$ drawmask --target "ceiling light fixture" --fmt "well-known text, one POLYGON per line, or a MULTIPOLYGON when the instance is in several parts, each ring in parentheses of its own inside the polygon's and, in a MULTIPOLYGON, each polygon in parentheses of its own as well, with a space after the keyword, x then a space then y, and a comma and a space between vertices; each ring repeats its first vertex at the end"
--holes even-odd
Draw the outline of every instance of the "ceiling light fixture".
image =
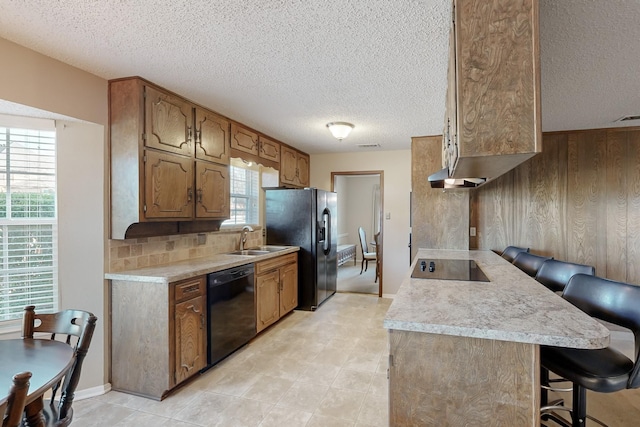
POLYGON ((346 122, 331 122, 326 125, 329 129, 333 136, 339 140, 341 140, 347 137, 351 131, 355 127, 353 124, 346 122))

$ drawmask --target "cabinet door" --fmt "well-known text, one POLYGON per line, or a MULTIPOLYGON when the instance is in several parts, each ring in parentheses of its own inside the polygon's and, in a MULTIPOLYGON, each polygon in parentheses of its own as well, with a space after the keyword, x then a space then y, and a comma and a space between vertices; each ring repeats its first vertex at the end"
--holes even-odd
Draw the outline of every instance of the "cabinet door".
POLYGON ((255 155, 258 155, 258 134, 253 132, 234 123, 232 123, 231 128, 231 147, 240 151, 255 155))
POLYGON ((285 146, 281 146, 281 158, 280 179, 281 183, 288 184, 296 185, 297 161, 297 153, 296 151, 285 146))
POLYGON ((145 90, 145 132, 143 136, 145 146, 159 149, 164 151, 191 156, 193 149, 192 145, 193 131, 193 105, 178 97, 164 93, 146 85, 145 90))
POLYGON ((276 162, 280 162, 280 144, 277 142, 260 135, 259 138, 259 157, 276 162))
POLYGON ((206 365, 205 325, 204 308, 204 296, 200 296, 175 305, 175 378, 177 384, 196 373, 206 365))
POLYGON ((193 218, 193 161, 189 158, 147 150, 145 150, 144 162, 145 166, 145 203, 143 209, 145 213, 145 218, 193 218))
POLYGON ((228 219, 230 214, 230 192, 229 171, 228 166, 205 162, 196 161, 196 205, 195 217, 201 218, 228 219))
POLYGON ((264 329, 278 320, 280 316, 280 304, 279 291, 280 283, 279 270, 274 271, 256 277, 257 324, 257 333, 264 329))
POLYGON ((280 317, 297 307, 298 303, 298 267, 297 262, 283 267, 280 270, 280 317))
POLYGON ((305 187, 309 187, 309 156, 302 153, 298 153, 297 160, 297 182, 299 186, 305 187))
POLYGON ((195 155, 197 159, 205 160, 218 163, 225 164, 229 164, 230 123, 224 118, 202 108, 196 108, 195 113, 196 118, 195 127, 195 155))

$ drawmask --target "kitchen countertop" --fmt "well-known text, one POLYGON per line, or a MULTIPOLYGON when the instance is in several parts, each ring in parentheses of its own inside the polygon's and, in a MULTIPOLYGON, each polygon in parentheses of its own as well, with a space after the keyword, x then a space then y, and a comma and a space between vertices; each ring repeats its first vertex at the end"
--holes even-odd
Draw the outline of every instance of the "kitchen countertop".
POLYGON ((299 251, 299 246, 290 246, 278 251, 259 255, 240 255, 220 254, 204 257, 191 259, 168 264, 105 274, 106 279, 136 282, 141 282, 165 284, 238 266, 257 262, 299 251))
POLYGON ((397 294, 385 317, 384 327, 390 329, 546 345, 579 348, 603 348, 609 344, 609 330, 589 316, 491 251, 444 250, 420 249, 397 294), (491 282, 480 282, 430 279, 414 279, 410 277, 414 266, 419 258, 444 259, 472 259, 484 272, 491 282))

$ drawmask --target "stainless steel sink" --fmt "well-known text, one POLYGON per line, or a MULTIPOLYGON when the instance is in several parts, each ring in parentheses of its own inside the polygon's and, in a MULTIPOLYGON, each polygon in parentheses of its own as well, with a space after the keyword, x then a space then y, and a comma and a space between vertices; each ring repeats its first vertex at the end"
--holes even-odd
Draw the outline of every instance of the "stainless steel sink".
POLYGON ((251 249, 247 249, 249 250, 240 250, 228 253, 230 255, 237 255, 254 256, 267 254, 272 252, 271 251, 265 250, 251 249))
POLYGON ((268 245, 264 246, 261 246, 256 248, 252 248, 249 250, 258 250, 270 252, 277 252, 288 249, 288 247, 286 246, 277 246, 268 245))

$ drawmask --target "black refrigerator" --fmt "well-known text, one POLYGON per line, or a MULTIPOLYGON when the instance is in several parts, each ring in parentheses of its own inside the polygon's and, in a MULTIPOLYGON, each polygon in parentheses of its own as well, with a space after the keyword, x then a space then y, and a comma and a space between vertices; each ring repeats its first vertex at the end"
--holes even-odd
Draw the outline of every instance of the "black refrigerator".
POLYGON ((277 188, 266 190, 266 227, 267 245, 292 245, 301 247, 298 256, 298 309, 307 310, 315 310, 328 298, 336 292, 337 268, 337 193, 312 188, 298 189, 277 188))

